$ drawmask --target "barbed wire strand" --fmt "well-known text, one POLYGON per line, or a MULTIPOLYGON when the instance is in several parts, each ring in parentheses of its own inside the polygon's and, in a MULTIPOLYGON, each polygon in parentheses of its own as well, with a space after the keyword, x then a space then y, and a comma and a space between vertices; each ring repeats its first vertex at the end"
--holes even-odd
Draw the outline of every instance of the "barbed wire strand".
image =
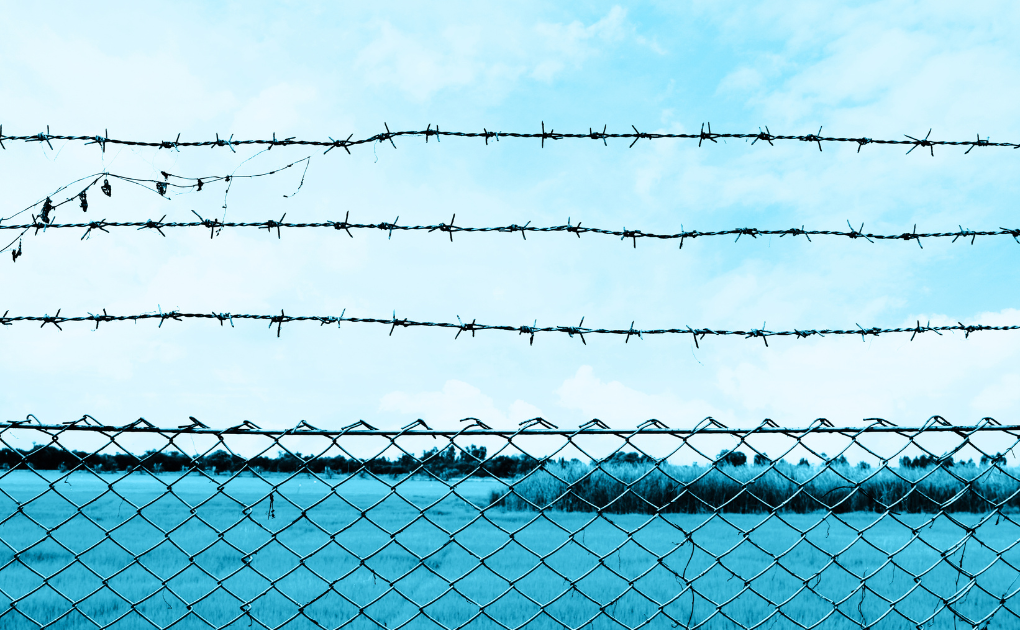
POLYGON ((896 234, 882 234, 863 231, 863 224, 857 230, 847 221, 849 230, 809 230, 802 228, 772 229, 750 228, 735 228, 711 231, 689 230, 673 233, 658 233, 624 228, 619 230, 572 225, 569 219, 566 224, 542 227, 532 226, 530 222, 503 226, 475 227, 454 225, 455 214, 449 223, 422 225, 401 225, 396 222, 351 223, 349 211, 343 221, 300 222, 284 222, 286 212, 280 219, 252 222, 224 222, 217 219, 206 219, 194 212, 200 221, 176 221, 154 220, 121 222, 104 220, 61 224, 38 221, 26 224, 0 225, 0 230, 26 230, 85 229, 84 240, 93 229, 105 231, 109 228, 153 229, 163 235, 162 229, 203 228, 212 230, 211 237, 225 229, 238 228, 254 228, 267 230, 281 238, 281 230, 307 228, 343 231, 353 238, 352 230, 384 231, 391 236, 394 231, 414 232, 418 231, 447 233, 451 242, 454 234, 503 233, 513 234, 519 233, 526 239, 527 234, 556 233, 575 234, 579 239, 582 233, 618 237, 622 240, 631 239, 635 249, 638 239, 679 240, 681 250, 685 241, 705 237, 736 236, 734 243, 744 236, 755 238, 762 236, 804 236, 810 241, 811 236, 832 236, 869 241, 915 241, 921 248, 923 239, 936 238, 969 239, 973 245, 977 236, 1008 236, 1020 244, 1020 228, 1000 228, 996 230, 970 230, 959 226, 959 230, 947 232, 917 232, 916 224, 911 232, 896 234))
MULTIPOLYGON (((224 192, 223 208, 226 213, 230 185, 234 179, 251 179, 272 176, 304 163, 305 169, 297 190, 284 198, 293 197, 302 188, 311 156, 309 156, 268 171, 244 175, 218 175, 199 177, 187 177, 161 171, 162 180, 133 177, 105 171, 91 174, 68 183, 36 202, 6 217, 0 217, 0 229, 22 230, 10 243, 0 249, 0 253, 7 251, 29 231, 34 228, 38 231, 65 224, 54 224, 56 212, 60 207, 75 201, 84 213, 89 209, 88 191, 103 180, 100 189, 107 198, 112 196, 111 178, 141 187, 169 200, 174 190, 201 192, 205 186, 222 181, 227 183, 227 188, 224 192), (29 212, 40 207, 39 215, 32 214, 32 223, 15 226, 2 223, 29 212), (55 203, 52 198, 72 186, 85 180, 92 180, 78 192, 55 203)), ((104 231, 110 225, 101 220, 97 222, 87 222, 86 227, 104 231)), ((20 245, 18 252, 13 258, 15 262, 20 255, 20 245)), ((257 156, 251 156, 246 162, 257 156)))
POLYGON ((272 139, 235 140, 232 133, 228 138, 220 138, 218 132, 214 140, 181 141, 179 133, 174 141, 147 141, 111 138, 107 129, 104 135, 71 135, 53 134, 47 125, 47 131, 28 135, 3 135, 0 124, 0 147, 5 148, 3 141, 26 142, 45 142, 52 148, 51 140, 77 141, 98 145, 104 153, 107 144, 177 150, 187 147, 224 147, 235 153, 237 148, 250 145, 275 147, 280 146, 303 146, 326 147, 325 154, 336 148, 342 148, 349 154, 350 148, 365 144, 389 142, 396 149, 395 138, 406 137, 424 137, 427 143, 429 138, 453 137, 483 139, 486 145, 492 140, 497 142, 506 138, 540 140, 540 147, 544 148, 545 142, 573 139, 588 139, 602 142, 608 147, 607 139, 631 140, 630 148, 640 140, 674 139, 679 140, 697 140, 700 148, 706 141, 714 143, 727 139, 750 140, 752 145, 760 142, 773 146, 775 142, 790 141, 816 144, 821 152, 823 143, 841 143, 856 144, 858 154, 863 146, 872 144, 879 145, 910 146, 907 155, 918 148, 927 148, 934 157, 934 146, 954 146, 967 147, 966 154, 976 147, 1020 148, 1020 143, 1006 142, 991 142, 989 138, 981 139, 978 133, 975 140, 932 140, 930 128, 923 138, 904 134, 904 139, 882 139, 863 136, 854 137, 822 136, 822 127, 815 133, 796 135, 772 134, 767 126, 755 133, 727 133, 713 132, 710 123, 704 123, 698 133, 641 132, 632 124, 633 132, 608 133, 606 124, 601 132, 597 131, 563 133, 548 129, 542 120, 541 131, 531 132, 488 131, 486 127, 480 132, 458 131, 440 131, 438 124, 434 130, 431 124, 425 129, 393 131, 384 123, 385 132, 354 140, 352 132, 346 139, 304 140, 293 137, 277 139, 274 132, 272 139))
POLYGON ((295 322, 317 322, 321 325, 368 324, 390 326, 390 337, 397 327, 406 328, 418 327, 452 329, 457 331, 454 339, 459 339, 461 334, 485 331, 513 332, 528 336, 531 346, 537 333, 563 333, 573 338, 576 334, 586 346, 584 335, 623 335, 627 344, 632 336, 642 340, 645 335, 690 335, 697 346, 706 336, 740 336, 748 339, 761 338, 767 347, 769 337, 855 336, 860 335, 863 341, 870 337, 892 334, 910 334, 911 341, 919 334, 931 332, 940 336, 947 332, 964 332, 967 339, 971 333, 995 331, 999 332, 1020 330, 1020 325, 1006 325, 998 326, 978 324, 921 325, 918 319, 915 327, 880 328, 876 327, 864 328, 858 324, 856 329, 815 329, 769 330, 764 327, 750 330, 728 330, 684 327, 680 328, 636 329, 633 321, 628 329, 615 329, 584 327, 584 316, 577 326, 537 326, 537 320, 530 326, 493 325, 477 323, 475 319, 466 324, 458 315, 457 323, 424 321, 398 318, 394 312, 391 318, 365 318, 345 316, 346 309, 338 316, 286 315, 282 308, 279 315, 267 314, 244 314, 224 312, 198 313, 175 310, 123 315, 109 315, 104 308, 102 314, 89 313, 85 316, 61 316, 59 308, 55 315, 10 315, 8 309, 0 318, 0 325, 9 326, 21 322, 39 322, 41 328, 49 324, 63 331, 61 324, 93 322, 98 330, 99 323, 158 320, 160 329, 167 321, 182 321, 188 319, 209 319, 234 326, 234 320, 268 321, 270 330, 276 326, 276 336, 280 336, 283 324, 295 322))

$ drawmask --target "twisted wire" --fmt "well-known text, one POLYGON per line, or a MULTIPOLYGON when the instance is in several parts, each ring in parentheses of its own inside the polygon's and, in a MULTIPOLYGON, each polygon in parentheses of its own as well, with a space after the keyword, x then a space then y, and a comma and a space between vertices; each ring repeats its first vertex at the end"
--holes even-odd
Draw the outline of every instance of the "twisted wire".
POLYGON ((642 132, 632 125, 633 132, 609 133, 606 125, 601 132, 590 128, 588 132, 556 132, 550 127, 547 131, 542 120, 540 131, 530 132, 489 131, 486 127, 481 132, 440 130, 437 124, 433 130, 431 123, 425 130, 403 130, 393 131, 384 123, 385 131, 355 140, 352 135, 324 140, 299 139, 292 137, 277 139, 275 133, 271 139, 234 139, 232 134, 226 138, 220 138, 218 132, 212 140, 181 141, 179 133, 173 141, 149 141, 111 138, 107 129, 103 135, 64 135, 51 133, 48 125, 46 132, 24 135, 4 135, 0 124, 0 147, 5 148, 3 141, 46 143, 52 150, 52 140, 97 144, 104 152, 107 144, 175 150, 191 147, 223 147, 235 152, 239 146, 303 146, 326 147, 325 153, 340 147, 349 154, 351 147, 374 143, 388 143, 396 149, 395 138, 406 137, 419 137, 440 139, 446 137, 482 139, 487 146, 490 140, 497 142, 506 138, 533 140, 538 139, 543 149, 546 141, 573 140, 583 139, 601 141, 608 147, 607 139, 631 140, 630 148, 642 140, 672 139, 677 140, 697 140, 699 148, 706 142, 716 143, 721 139, 751 140, 752 145, 760 141, 774 147, 774 142, 791 141, 816 144, 821 152, 823 143, 842 143, 857 144, 858 154, 861 148, 869 144, 903 146, 910 146, 909 153, 918 148, 927 148, 933 157, 934 146, 954 146, 967 147, 966 154, 976 147, 1019 148, 1020 143, 994 142, 977 134, 975 140, 934 140, 930 138, 931 128, 923 138, 904 134, 904 139, 882 139, 863 136, 853 137, 823 136, 821 126, 818 132, 798 135, 772 134, 766 126, 764 131, 745 133, 727 133, 713 132, 710 123, 702 124, 699 133, 642 132))
POLYGON ((238 222, 204 218, 193 211, 199 221, 165 221, 165 216, 159 220, 133 221, 97 221, 62 223, 45 223, 38 220, 32 223, 0 225, 0 230, 43 231, 61 229, 86 229, 82 241, 95 230, 108 232, 107 228, 121 228, 152 229, 165 236, 162 229, 200 228, 210 229, 210 239, 225 229, 248 228, 264 229, 281 237, 281 230, 307 228, 343 231, 353 238, 352 230, 383 231, 391 237, 393 232, 436 232, 448 234, 452 242, 454 234, 504 233, 509 234, 520 233, 525 240, 527 234, 555 233, 574 234, 579 238, 583 233, 618 237, 622 240, 631 239, 635 249, 638 239, 679 240, 681 250, 686 240, 704 237, 735 236, 734 242, 745 236, 752 238, 763 236, 805 236, 810 242, 811 236, 833 236, 870 241, 916 241, 921 248, 923 239, 936 238, 969 239, 972 245, 978 236, 1008 236, 1020 244, 1020 228, 1000 228, 996 230, 972 230, 961 227, 956 231, 917 233, 915 224, 913 231, 896 234, 864 232, 862 226, 856 229, 848 223, 849 230, 825 230, 797 228, 767 229, 745 227, 711 231, 688 230, 672 233, 649 232, 637 229, 610 229, 568 224, 548 226, 532 226, 531 222, 501 226, 476 227, 454 225, 455 214, 449 223, 418 225, 402 225, 394 222, 362 223, 349 222, 349 215, 342 221, 296 222, 285 221, 286 213, 278 220, 238 222))
POLYGON ((50 324, 63 331, 61 324, 74 323, 94 323, 96 328, 103 322, 134 322, 157 319, 160 327, 168 321, 182 321, 192 319, 217 320, 221 326, 228 322, 232 328, 235 320, 269 321, 269 329, 276 327, 276 336, 280 336, 283 324, 294 322, 317 322, 321 325, 368 324, 390 326, 389 336, 398 328, 436 328, 457 330, 454 339, 459 339, 461 334, 488 331, 510 332, 528 336, 530 345, 534 343, 535 335, 541 333, 563 333, 572 338, 576 335, 586 345, 585 335, 612 335, 623 336, 626 344, 632 336, 641 340, 646 335, 690 335, 696 346, 707 336, 739 336, 748 339, 761 338, 767 347, 769 337, 861 336, 863 342, 869 337, 893 334, 910 334, 911 341, 919 334, 929 333, 964 332, 967 339, 971 333, 992 331, 999 332, 1020 330, 1020 325, 988 325, 980 324, 922 325, 917 321, 916 326, 888 328, 873 327, 865 328, 858 324, 856 329, 813 329, 769 330, 765 328, 738 330, 682 327, 668 328, 634 328, 634 321, 628 329, 584 327, 584 316, 577 326, 538 326, 537 321, 531 325, 517 326, 479 323, 474 319, 469 323, 459 317, 457 323, 412 320, 408 318, 398 318, 394 311, 391 318, 369 318, 345 316, 346 308, 339 316, 321 315, 286 315, 282 308, 279 315, 218 312, 202 313, 173 310, 124 315, 112 315, 105 312, 74 316, 60 315, 61 308, 53 315, 10 315, 8 309, 0 318, 0 325, 7 326, 22 322, 40 322, 40 328, 50 324))

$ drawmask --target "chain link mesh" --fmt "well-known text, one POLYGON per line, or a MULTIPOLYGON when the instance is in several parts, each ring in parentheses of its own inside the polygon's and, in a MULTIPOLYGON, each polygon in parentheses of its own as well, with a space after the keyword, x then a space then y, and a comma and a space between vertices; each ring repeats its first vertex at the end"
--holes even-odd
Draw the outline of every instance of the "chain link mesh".
POLYGON ((797 430, 766 421, 754 429, 730 429, 709 418, 692 429, 676 430, 652 420, 631 431, 615 430, 596 420, 568 432, 536 418, 511 431, 497 431, 472 418, 457 431, 433 431, 421 420, 399 431, 379 431, 363 422, 333 432, 302 423, 290 430, 263 430, 249 422, 229 429, 210 429, 195 419, 185 427, 158 428, 141 419, 124 427, 105 426, 87 416, 73 423, 46 426, 35 420, 0 424, 0 625, 4 628, 571 628, 1008 628, 1020 622, 1019 479, 1011 464, 1020 426, 1003 426, 988 417, 975 426, 952 426, 937 415, 921 427, 903 428, 878 419, 856 428, 835 427, 823 419, 797 430))

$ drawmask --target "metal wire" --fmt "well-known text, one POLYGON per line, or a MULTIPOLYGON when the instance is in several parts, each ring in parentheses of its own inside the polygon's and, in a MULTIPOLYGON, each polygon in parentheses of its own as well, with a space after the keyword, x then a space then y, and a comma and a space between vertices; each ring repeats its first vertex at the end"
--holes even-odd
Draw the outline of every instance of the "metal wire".
POLYGON ((213 429, 194 418, 184 426, 158 428, 142 418, 124 426, 107 426, 91 417, 49 426, 30 415, 25 421, 0 423, 0 625, 7 628, 95 627, 243 627, 505 628, 942 628, 1005 628, 1019 622, 1020 480, 1006 459, 1020 440, 1020 427, 985 418, 973 426, 954 426, 939 416, 910 429, 875 418, 858 427, 837 427, 822 418, 803 428, 786 428, 768 420, 753 428, 735 430, 709 417, 691 429, 672 429, 653 419, 625 431, 595 420, 568 431, 537 417, 512 430, 496 430, 471 417, 457 431, 436 431, 420 420, 397 431, 381 430, 361 421, 334 431, 302 423, 288 430, 265 430, 248 421, 227 429, 213 429))
POLYGON ((748 339, 761 338, 768 347, 768 337, 854 336, 860 335, 863 342, 868 337, 876 337, 882 335, 911 333, 911 341, 919 334, 932 332, 940 336, 945 332, 964 332, 967 339, 971 333, 989 331, 1002 332, 1020 330, 1020 325, 1001 325, 963 324, 932 326, 928 323, 922 327, 918 319, 916 327, 882 328, 877 327, 850 329, 817 329, 769 330, 763 328, 747 330, 724 330, 692 327, 649 329, 634 328, 634 322, 626 329, 613 329, 584 327, 584 316, 577 326, 537 326, 537 320, 530 326, 481 324, 474 320, 467 324, 458 315, 458 322, 435 322, 397 318, 395 312, 389 319, 345 317, 345 309, 339 316, 317 315, 286 315, 282 309, 280 315, 264 314, 243 314, 223 312, 193 313, 171 310, 128 315, 110 315, 103 309, 103 314, 93 313, 83 316, 61 316, 59 308, 55 315, 9 315, 9 309, 0 318, 0 325, 10 326, 17 322, 41 322, 40 328, 50 324, 63 331, 61 324, 86 322, 95 323, 96 330, 101 322, 136 322, 142 320, 159 320, 159 327, 169 320, 180 321, 187 319, 211 319, 234 326, 234 320, 251 320, 268 321, 270 330, 276 325, 277 338, 281 333, 283 323, 309 321, 325 325, 349 323, 360 324, 378 324, 390 326, 390 337, 396 328, 424 327, 456 329, 455 340, 463 333, 470 332, 472 337, 479 331, 515 332, 519 335, 527 335, 531 346, 537 333, 564 333, 571 337, 575 335, 586 345, 584 335, 622 335, 627 343, 632 336, 643 340, 644 335, 690 335, 697 346, 707 336, 741 336, 748 339))
MULTIPOLYGON (((13 258, 14 262, 22 255, 20 238, 32 228, 41 229, 62 225, 54 223, 56 212, 66 204, 75 202, 85 214, 89 209, 88 191, 98 185, 105 196, 112 197, 112 187, 108 179, 119 180, 155 192, 160 196, 168 199, 176 192, 186 191, 201 192, 205 186, 222 181, 226 183, 223 206, 225 220, 227 200, 232 182, 238 179, 252 179, 276 175, 300 164, 305 163, 305 169, 296 191, 283 197, 293 197, 302 188, 310 161, 310 156, 268 171, 253 174, 239 175, 235 173, 200 177, 187 177, 161 171, 162 180, 133 177, 104 171, 82 177, 62 186, 42 199, 6 217, 0 217, 0 229, 20 230, 20 234, 0 250, 0 254, 12 248, 17 241, 19 245, 13 258), (2 226, 2 222, 31 212, 32 224, 2 226), (61 200, 53 201, 53 197, 84 181, 89 181, 81 189, 61 200), (39 208, 38 216, 32 211, 39 208)), ((91 232, 91 228, 104 231, 110 225, 102 220, 85 224, 90 228, 82 238, 84 240, 91 232)))
POLYGON ((38 220, 29 224, 0 224, 0 229, 43 232, 54 229, 85 229, 82 240, 90 236, 93 230, 108 232, 107 228, 130 228, 155 230, 164 236, 163 229, 186 228, 210 228, 210 239, 225 228, 254 228, 267 230, 270 234, 275 230, 279 239, 283 229, 317 228, 344 231, 353 238, 352 230, 387 231, 390 237, 394 231, 418 231, 447 233, 452 243, 454 233, 520 233, 524 239, 528 233, 553 233, 574 234, 580 238, 581 234, 593 234, 618 237, 622 240, 631 239, 634 248, 638 239, 679 240, 681 250, 685 239, 736 235, 735 243, 743 236, 805 236, 810 241, 811 236, 836 236, 869 241, 895 240, 914 241, 922 248, 921 239, 934 238, 970 239, 972 245, 978 236, 1009 236, 1020 244, 1020 229, 1000 228, 996 230, 972 230, 961 228, 953 232, 917 233, 915 224, 913 231, 899 234, 878 234, 863 231, 863 225, 856 230, 848 223, 849 231, 833 230, 806 230, 802 228, 774 229, 740 228, 712 231, 684 230, 674 233, 658 233, 626 229, 618 230, 571 225, 569 218, 567 224, 542 227, 530 225, 530 221, 522 225, 517 224, 489 227, 456 226, 454 214, 449 223, 425 225, 399 225, 397 221, 373 223, 350 223, 349 211, 343 221, 308 222, 285 222, 286 213, 278 220, 269 220, 258 222, 222 222, 216 219, 206 219, 197 214, 199 221, 181 222, 154 220, 123 222, 101 220, 75 223, 46 223, 38 220))
POLYGON ((656 133, 642 132, 632 125, 633 132, 607 133, 607 126, 600 132, 589 128, 589 132, 559 133, 545 127, 543 120, 540 132, 498 132, 485 129, 481 132, 443 131, 430 125, 424 130, 391 131, 385 122, 385 132, 354 140, 351 133, 346 139, 302 140, 293 137, 277 139, 274 132, 272 139, 235 140, 232 134, 225 139, 216 134, 215 140, 181 141, 179 133, 174 141, 142 141, 110 138, 108 130, 102 135, 68 135, 52 134, 48 125, 46 132, 28 135, 4 135, 0 124, 0 147, 5 148, 2 141, 45 142, 52 149, 51 140, 77 141, 99 145, 104 152, 107 144, 148 147, 177 150, 184 147, 225 147, 236 153, 236 147, 248 145, 275 147, 280 146, 308 146, 327 147, 325 153, 340 147, 350 154, 350 147, 379 142, 388 142, 396 149, 394 138, 413 136, 428 138, 454 137, 483 139, 487 143, 507 138, 528 139, 539 139, 544 149, 544 142, 568 139, 587 139, 602 141, 606 146, 608 139, 631 140, 630 148, 640 140, 673 139, 698 140, 699 148, 706 141, 716 143, 720 139, 734 139, 751 140, 752 145, 760 141, 771 146, 777 141, 793 141, 817 144, 820 152, 824 143, 855 143, 858 149, 869 144, 909 146, 908 154, 918 148, 928 148, 933 157, 933 146, 966 146, 968 154, 974 147, 1000 147, 1019 148, 1020 143, 992 142, 977 135, 975 140, 930 140, 931 128, 923 138, 905 135, 905 139, 880 139, 865 137, 841 137, 821 136, 821 126, 817 133, 798 135, 772 135, 768 127, 755 133, 718 133, 712 131, 710 123, 703 124, 699 133, 656 133))

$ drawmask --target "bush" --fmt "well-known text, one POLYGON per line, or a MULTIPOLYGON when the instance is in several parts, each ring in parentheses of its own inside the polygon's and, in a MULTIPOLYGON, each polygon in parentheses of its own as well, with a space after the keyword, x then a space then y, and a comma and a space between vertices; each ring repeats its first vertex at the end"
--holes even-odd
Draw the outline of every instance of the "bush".
POLYGON ((727 451, 725 450, 720 452, 717 458, 721 464, 737 467, 746 465, 747 457, 745 453, 738 451, 727 451))
POLYGON ((776 511, 805 512, 828 510, 837 513, 857 511, 888 512, 988 512, 1007 507, 1020 507, 1020 481, 1000 469, 971 467, 882 468, 877 471, 833 463, 817 467, 777 462, 768 470, 730 464, 724 455, 717 466, 709 468, 665 464, 553 463, 515 480, 508 489, 490 494, 490 505, 516 510, 543 509, 629 513, 762 512, 776 511))

